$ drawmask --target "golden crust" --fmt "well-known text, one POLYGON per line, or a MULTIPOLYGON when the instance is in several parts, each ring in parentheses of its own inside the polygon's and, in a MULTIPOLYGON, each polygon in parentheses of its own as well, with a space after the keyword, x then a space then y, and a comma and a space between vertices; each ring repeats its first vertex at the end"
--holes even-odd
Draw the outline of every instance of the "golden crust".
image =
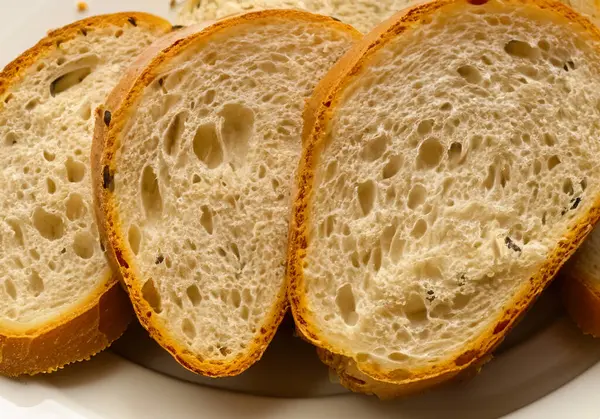
POLYGON ((350 34, 358 40, 360 34, 351 27, 326 17, 293 10, 272 10, 245 14, 219 21, 202 31, 200 26, 193 26, 179 30, 170 36, 155 43, 134 65, 109 97, 104 108, 96 111, 96 125, 92 153, 92 174, 95 203, 102 239, 106 245, 113 265, 120 270, 138 318, 153 338, 173 356, 184 367, 194 372, 213 377, 238 375, 259 360, 273 337, 287 309, 286 284, 282 286, 265 324, 261 327, 259 336, 249 343, 247 353, 235 359, 225 361, 205 359, 188 351, 174 339, 142 295, 143 279, 136 272, 134 258, 129 252, 126 242, 126 234, 122 231, 112 192, 106 182, 110 182, 114 173, 114 158, 119 145, 120 135, 126 124, 130 113, 135 107, 144 90, 156 77, 162 65, 178 54, 191 44, 207 40, 219 32, 238 25, 280 18, 285 18, 291 20, 316 22, 334 27, 350 34), (110 122, 107 127, 104 116, 106 111, 110 112, 110 122))
MULTIPOLYGON (((5 325, 0 327, 0 374, 13 376, 51 372, 61 368, 70 363, 87 359, 106 348, 124 332, 132 319, 133 315, 127 296, 120 286, 118 278, 107 269, 106 278, 97 289, 90 293, 87 299, 58 318, 53 319, 42 325, 26 329, 16 329, 5 325)), ((125 26, 135 24, 160 33, 165 33, 171 29, 171 23, 152 15, 143 13, 118 13, 87 18, 49 32, 47 36, 6 66, 0 74, 0 98, 9 93, 11 86, 18 84, 31 66, 58 47, 61 42, 65 42, 94 29, 111 25, 125 26)))
MULTIPOLYGON (((385 370, 368 362, 360 362, 351 350, 330 344, 314 324, 303 293, 304 286, 303 265, 308 244, 307 227, 310 216, 309 205, 312 193, 314 172, 330 118, 343 91, 367 64, 372 55, 393 38, 418 25, 431 14, 442 8, 451 7, 464 7, 468 0, 439 0, 431 3, 418 6, 400 12, 380 25, 353 48, 336 64, 320 83, 305 109, 304 150, 297 177, 297 193, 291 221, 290 247, 288 253, 288 291, 292 312, 299 330, 310 342, 336 356, 348 358, 347 362, 333 361, 331 356, 324 359, 335 365, 342 379, 342 383, 353 390, 389 397, 427 388, 448 380, 466 370, 482 364, 500 343, 522 314, 546 287, 562 265, 581 243, 600 217, 600 197, 596 198, 589 211, 571 225, 569 230, 551 253, 543 267, 522 286, 512 302, 506 309, 479 338, 465 346, 461 351, 450 356, 447 362, 414 371, 385 370), (357 386, 347 378, 354 372, 349 367, 351 360, 356 366, 356 371, 373 379, 388 384, 391 388, 383 390, 372 384, 357 386)), ((505 2, 527 7, 552 10, 555 14, 581 26, 593 37, 600 40, 600 32, 593 24, 562 4, 551 0, 505 0, 505 2)), ((476 5, 488 0, 470 0, 476 5)))
POLYGON ((86 301, 59 320, 56 320, 42 328, 18 334, 8 330, 0 331, 0 374, 12 376, 52 372, 70 363, 85 360, 103 350, 123 334, 133 317, 131 306, 116 277, 109 274, 104 284, 86 301))
POLYGON ((561 296, 564 304, 570 316, 584 333, 600 339, 600 288, 593 285, 599 281, 591 279, 586 273, 579 270, 574 266, 570 264, 567 270, 562 275, 560 287, 562 291, 561 296))

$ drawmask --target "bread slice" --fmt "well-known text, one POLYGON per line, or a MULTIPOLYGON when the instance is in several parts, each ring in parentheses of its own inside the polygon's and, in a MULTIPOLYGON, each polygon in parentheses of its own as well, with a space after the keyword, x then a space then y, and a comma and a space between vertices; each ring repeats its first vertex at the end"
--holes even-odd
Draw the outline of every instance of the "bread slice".
POLYGON ((171 25, 163 19, 143 13, 128 13, 91 17, 50 32, 48 36, 5 67, 0 76, 0 177, 2 184, 0 205, 0 374, 13 375, 49 372, 75 361, 86 359, 105 348, 124 331, 132 316, 127 296, 110 270, 100 247, 93 211, 89 163, 93 126, 92 110, 103 101, 121 72, 151 41, 171 30, 171 25))
MULTIPOLYGON (((269 9, 293 9, 304 10, 319 14, 332 16, 355 27, 363 33, 367 33, 378 24, 402 9, 424 3, 427 0, 356 0, 352 1, 344 0, 187 0, 179 11, 179 23, 186 25, 216 20, 228 16, 245 12, 269 9)), ((595 0, 561 0, 566 4, 570 6, 577 11, 587 16, 595 22, 599 22, 600 14, 595 0)))
POLYGON ((137 65, 110 96, 104 110, 98 114, 93 156, 94 188, 103 234, 116 266, 120 269, 142 326, 187 369, 209 376, 227 376, 239 374, 260 358, 272 338, 286 310, 285 264, 291 180, 301 149, 302 107, 317 81, 360 36, 353 28, 329 18, 295 10, 254 12, 219 22, 199 32, 193 27, 182 30, 174 43, 168 42, 137 65))
POLYGON ((600 34, 596 27, 564 5, 549 0, 441 0, 399 13, 364 38, 327 74, 308 103, 305 115, 305 146, 299 170, 298 191, 293 211, 288 266, 292 312, 302 334, 321 349, 322 358, 337 370, 343 384, 354 390, 390 397, 416 391, 447 380, 485 361, 599 219, 600 180, 594 170, 600 149, 598 115, 600 111, 600 34))

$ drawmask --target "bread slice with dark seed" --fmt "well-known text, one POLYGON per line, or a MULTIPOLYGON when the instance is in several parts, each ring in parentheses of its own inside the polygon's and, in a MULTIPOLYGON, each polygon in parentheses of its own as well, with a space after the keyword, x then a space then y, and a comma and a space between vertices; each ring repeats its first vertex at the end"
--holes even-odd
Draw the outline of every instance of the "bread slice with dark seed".
POLYGON ((554 1, 441 0, 403 11, 366 36, 327 74, 308 103, 305 115, 305 135, 292 222, 288 268, 292 310, 300 332, 321 349, 322 358, 336 369, 346 387, 388 398, 427 388, 483 363, 589 232, 600 216, 600 180, 596 169, 600 146, 600 33, 596 27, 564 5, 554 1))
POLYGON ((0 255, 0 374, 11 376, 53 371, 67 364, 88 358, 106 347, 122 334, 132 317, 129 301, 116 276, 112 274, 100 244, 93 211, 89 161, 93 128, 93 109, 102 103, 124 70, 142 50, 158 37, 170 31, 171 25, 165 20, 144 13, 122 13, 88 18, 50 32, 48 36, 5 67, 0 74, 0 255))
POLYGON ((152 336, 187 369, 210 376, 237 375, 258 360, 271 340, 286 310, 285 267, 291 180, 301 151, 302 108, 317 82, 360 35, 353 28, 330 18, 292 10, 255 12, 223 20, 201 31, 194 27, 179 30, 176 40, 165 41, 134 67, 108 99, 105 109, 98 114, 94 142, 93 167, 95 196, 104 237, 114 261, 123 276, 139 319, 152 336))

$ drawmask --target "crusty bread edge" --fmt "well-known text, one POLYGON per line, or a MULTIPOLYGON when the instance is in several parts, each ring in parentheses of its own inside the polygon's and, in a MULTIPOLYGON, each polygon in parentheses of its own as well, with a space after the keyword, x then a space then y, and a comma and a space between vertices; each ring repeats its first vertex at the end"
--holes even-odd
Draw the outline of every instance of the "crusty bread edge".
MULTIPOLYGON (((71 363, 87 359, 108 347, 111 343, 123 334, 133 317, 129 301, 120 286, 117 276, 110 272, 107 266, 104 280, 87 298, 57 318, 51 319, 40 325, 18 329, 5 325, 0 325, 0 374, 9 376, 30 375, 55 371, 71 363)), ((81 20, 49 32, 47 36, 7 65, 0 74, 0 111, 11 86, 21 81, 31 66, 57 48, 62 43, 84 34, 88 30, 114 25, 121 26, 134 24, 160 31, 170 30, 171 24, 165 20, 146 13, 131 12, 96 16, 81 20)))
MULTIPOLYGON (((303 292, 304 285, 303 264, 308 244, 307 225, 310 214, 308 210, 312 192, 312 184, 320 150, 326 140, 324 134, 339 95, 359 73, 369 58, 392 38, 419 24, 435 11, 443 7, 464 4, 466 0, 438 0, 431 3, 417 6, 398 13, 380 25, 353 48, 334 66, 317 87, 304 112, 304 151, 300 163, 297 181, 297 193, 293 208, 288 256, 289 296, 293 316, 300 333, 313 344, 321 348, 321 358, 338 372, 343 383, 352 390, 379 395, 384 398, 394 397, 428 388, 456 377, 464 371, 482 364, 489 358, 489 354, 498 346, 522 314, 547 286, 558 270, 582 242, 600 217, 600 196, 595 198, 587 213, 572 223, 570 230, 551 252, 546 262, 536 274, 525 283, 512 302, 480 337, 464 347, 461 351, 449 356, 447 361, 437 365, 413 372, 407 377, 406 371, 385 370, 368 362, 358 362, 352 351, 332 345, 315 326, 303 292), (353 375, 351 368, 353 363, 361 374, 388 385, 382 389, 367 382, 357 385, 347 378, 353 375), (323 356, 325 350, 331 354, 323 356)), ((525 7, 535 7, 554 10, 568 20, 579 24, 593 37, 600 40, 600 32, 592 23, 562 4, 551 0, 504 0, 525 7)))
POLYGON ((294 10, 268 10, 239 15, 220 20, 208 27, 196 25, 179 30, 171 36, 159 41, 148 50, 129 71, 107 100, 105 108, 96 111, 96 125, 92 153, 92 174, 96 211, 101 234, 113 265, 120 270, 138 318, 153 338, 183 366, 191 371, 208 376, 217 377, 238 375, 260 359, 274 335, 288 307, 287 298, 287 285, 284 281, 270 312, 265 318, 266 322, 260 329, 260 334, 247 346, 246 354, 230 360, 218 360, 204 359, 186 349, 174 339, 169 331, 142 295, 143 280, 135 269, 134 255, 130 254, 125 232, 122 231, 113 196, 109 188, 104 188, 104 171, 113 176, 113 160, 119 145, 119 137, 126 124, 129 116, 146 87, 154 80, 162 64, 193 43, 209 39, 215 34, 238 25, 279 18, 320 23, 330 25, 358 40, 361 35, 352 27, 327 17, 294 10), (104 116, 106 111, 110 112, 111 120, 107 127, 104 116))
POLYGON ((598 283, 597 279, 592 278, 586 273, 577 268, 575 264, 570 263, 561 273, 560 277, 561 297, 564 305, 570 317, 584 333, 600 339, 600 287, 594 286, 593 283, 598 283))

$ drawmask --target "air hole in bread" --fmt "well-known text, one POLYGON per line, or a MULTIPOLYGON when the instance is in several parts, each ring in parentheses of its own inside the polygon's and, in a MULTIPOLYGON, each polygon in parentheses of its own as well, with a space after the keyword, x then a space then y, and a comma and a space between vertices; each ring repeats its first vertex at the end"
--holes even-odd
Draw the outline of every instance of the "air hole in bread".
POLYGON ((336 300, 335 300, 341 316, 343 320, 348 326, 352 326, 356 325, 359 319, 359 315, 356 311, 356 305, 355 296, 351 284, 347 283, 341 287, 337 291, 336 300))
POLYGON ((162 213, 163 206, 163 202, 156 174, 151 166, 146 166, 143 170, 141 181, 141 190, 142 202, 145 214, 148 219, 154 219, 159 218, 162 213))
POLYGON ((12 230, 15 243, 20 246, 24 246, 25 244, 24 237, 22 229, 20 222, 14 219, 10 219, 6 221, 9 226, 12 230))
POLYGON ((201 178, 198 174, 194 174, 192 177, 192 184, 196 184, 201 182, 201 178))
POLYGON ((163 138, 163 142, 164 150, 167 155, 171 155, 175 153, 176 149, 179 145, 185 127, 185 123, 188 117, 187 112, 180 112, 173 118, 166 131, 163 138))
POLYGON ((440 141, 436 138, 428 138, 420 145, 416 162, 417 169, 430 169, 434 168, 438 166, 442 158, 444 151, 444 149, 440 141))
POLYGON ((266 176, 266 172, 267 170, 265 166, 264 165, 260 165, 259 167, 258 174, 258 178, 261 179, 265 177, 266 176))
POLYGON ((223 150, 217 134, 216 128, 214 123, 207 123, 209 124, 201 125, 197 130, 193 142, 193 150, 198 159, 209 169, 214 169, 223 163, 223 150))
POLYGON ((40 260, 40 256, 39 252, 35 249, 30 249, 29 253, 30 253, 31 258, 34 260, 40 260))
POLYGON ((556 154, 548 159, 548 169, 551 170, 561 163, 560 159, 556 154))
POLYGON ((150 306, 153 311, 158 314, 162 312, 162 304, 161 297, 156 287, 155 283, 153 279, 148 279, 144 284, 142 288, 142 296, 150 306))
POLYGON ((406 317, 413 325, 419 325, 424 323, 428 321, 428 314, 426 306, 424 300, 418 293, 412 292, 408 297, 404 306, 403 310, 406 317))
POLYGON ((452 110, 452 104, 448 102, 444 102, 440 107, 440 110, 447 112, 452 110))
POLYGON ((254 131, 254 124, 255 120, 254 113, 251 109, 241 104, 226 104, 218 115, 222 117, 221 130, 221 137, 230 162, 236 167, 241 166, 245 160, 249 145, 249 141, 254 131))
POLYGON ((469 65, 464 65, 457 69, 458 74, 466 81, 469 83, 476 84, 481 83, 482 77, 479 71, 476 67, 469 65))
POLYGON ((335 227, 336 219, 335 215, 329 215, 324 221, 321 226, 320 231, 320 236, 323 237, 330 237, 333 232, 335 227))
POLYGON ((44 290, 45 286, 44 287, 44 282, 37 271, 33 270, 30 276, 29 275, 28 287, 30 292, 36 297, 40 295, 44 290))
POLYGON ((131 250, 136 256, 139 252, 141 247, 142 237, 142 233, 140 229, 136 224, 132 224, 129 228, 128 233, 128 240, 131 250))
POLYGON ((210 89, 205 92, 203 100, 204 104, 209 105, 211 105, 214 101, 216 95, 216 91, 212 89, 210 89))
MULTIPOLYGON (((381 269, 382 263, 382 252, 380 247, 377 247, 373 249, 371 256, 371 260, 373 264, 373 268, 375 272, 377 272, 381 269)), ((368 286, 364 287, 368 289, 368 286)))
POLYGON ((239 308, 241 305, 241 296, 240 292, 236 289, 233 289, 230 294, 230 296, 229 301, 231 306, 235 308, 239 308))
POLYGON ((257 68, 261 71, 268 74, 272 74, 277 72, 277 67, 275 63, 271 61, 262 61, 257 63, 257 68))
POLYGON ((66 213, 67 217, 70 221, 74 221, 79 219, 85 215, 87 211, 86 206, 81 195, 75 193, 71 193, 66 202, 66 213))
POLYGON ((47 151, 44 151, 43 154, 44 159, 47 161, 54 161, 55 159, 55 154, 47 151))
POLYGON ((396 156, 391 156, 388 161, 386 165, 384 166, 382 175, 383 179, 388 179, 396 175, 402 166, 403 160, 401 154, 396 156))
POLYGON ((46 180, 46 184, 48 193, 53 194, 56 192, 56 185, 54 181, 50 178, 47 178, 46 180))
POLYGON ((120 38, 123 34, 124 33, 122 29, 117 29, 119 30, 115 31, 114 35, 116 38, 120 38))
POLYGON ((4 288, 6 292, 11 299, 16 300, 17 298, 17 291, 14 282, 9 278, 4 280, 4 288))
POLYGON ((530 46, 527 42, 518 40, 511 40, 505 45, 504 49, 506 53, 514 57, 535 60, 539 59, 541 57, 541 53, 539 49, 535 47, 530 46))
POLYGON ((186 290, 186 295, 191 304, 195 307, 199 306, 202 301, 202 297, 199 290, 198 286, 194 284, 191 284, 186 290))
POLYGON ((365 161, 372 162, 377 160, 381 158, 387 148, 389 139, 387 135, 381 134, 374 139, 370 140, 363 148, 361 152, 361 156, 365 161))
POLYGON ((11 146, 17 144, 18 140, 17 135, 13 132, 9 132, 5 135, 4 140, 4 144, 7 146, 11 146))
POLYGON ((73 244, 73 249, 76 255, 83 259, 90 259, 94 254, 94 248, 96 244, 95 238, 88 232, 78 232, 75 236, 73 244))
POLYGON ((242 306, 240 312, 240 317, 244 320, 248 320, 249 318, 249 308, 246 306, 242 306))
POLYGON ((67 162, 66 160, 65 166, 67 173, 67 177, 70 182, 81 182, 84 177, 86 168, 84 164, 80 162, 75 160, 71 157, 68 157, 67 162))
POLYGON ((425 201, 427 197, 427 190, 421 185, 414 185, 411 189, 408 196, 407 204, 409 208, 413 210, 417 208, 422 205, 425 201))
POLYGON ((428 119, 420 122, 417 127, 417 131, 420 135, 424 136, 428 134, 432 131, 434 125, 434 121, 432 119, 428 119))
POLYGON ((382 249, 385 254, 389 254, 391 250, 393 240, 395 235, 397 231, 397 226, 394 222, 393 224, 387 226, 383 229, 382 234, 380 238, 380 244, 382 249))
POLYGON ((188 339, 193 340, 195 339, 197 333, 194 325, 190 319, 186 318, 182 321, 181 328, 181 329, 184 334, 188 339))
POLYGON ((50 88, 50 94, 54 97, 81 83, 84 79, 90 75, 92 71, 92 67, 83 67, 64 74, 57 78, 51 83, 50 88))
POLYGON ((453 142, 450 147, 448 151, 448 159, 451 164, 455 165, 459 163, 460 163, 462 155, 462 144, 458 142, 453 142))
POLYGON ((39 99, 35 98, 31 100, 25 105, 25 110, 30 111, 31 111, 36 108, 39 103, 39 99))
POLYGON ((207 206, 206 205, 201 207, 201 214, 200 221, 202 226, 209 235, 213 234, 214 225, 213 227, 213 215, 211 209, 207 206))
POLYGON ((547 146, 553 147, 552 146, 556 145, 557 142, 555 137, 551 134, 547 133, 543 134, 544 142, 547 146))
POLYGON ((39 207, 34 210, 32 218, 33 224, 43 238, 54 241, 60 238, 64 235, 64 225, 62 217, 45 211, 43 208, 39 207))
POLYGON ((367 181, 359 184, 357 188, 357 196, 358 200, 363 216, 367 216, 373 208, 375 201, 377 193, 377 188, 376 184, 371 180, 367 181))
POLYGON ((411 236, 416 239, 420 239, 427 231, 428 227, 427 222, 423 219, 419 219, 415 224, 411 232, 411 236))

